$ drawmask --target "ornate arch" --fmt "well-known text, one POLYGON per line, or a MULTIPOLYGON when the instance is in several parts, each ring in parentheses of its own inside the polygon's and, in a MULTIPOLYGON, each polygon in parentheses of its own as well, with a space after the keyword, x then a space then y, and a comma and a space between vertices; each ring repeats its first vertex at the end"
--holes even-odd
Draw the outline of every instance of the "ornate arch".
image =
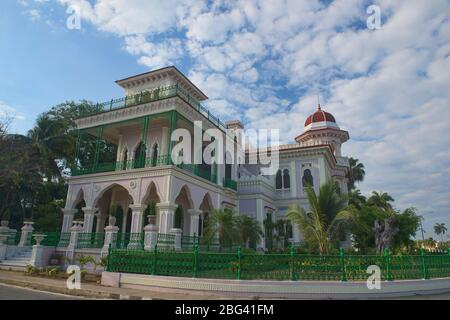
POLYGON ((162 199, 164 199, 161 194, 159 188, 158 184, 153 181, 151 181, 148 185, 145 192, 142 197, 140 203, 145 204, 143 203, 148 203, 149 198, 151 198, 151 193, 153 187, 157 196, 158 200, 157 202, 161 202, 162 199))
POLYGON ((136 203, 136 200, 132 193, 127 186, 124 185, 116 182, 113 182, 103 187, 103 189, 98 192, 95 196, 93 200, 92 205, 95 206, 102 197, 107 191, 112 189, 114 187, 120 187, 126 190, 128 194, 132 201, 132 203, 136 203))

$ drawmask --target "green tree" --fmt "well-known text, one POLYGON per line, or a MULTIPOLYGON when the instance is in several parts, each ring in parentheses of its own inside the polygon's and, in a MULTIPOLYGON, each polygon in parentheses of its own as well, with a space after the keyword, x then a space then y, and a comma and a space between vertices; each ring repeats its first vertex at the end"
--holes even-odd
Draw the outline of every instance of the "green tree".
POLYGON ((222 209, 214 209, 208 217, 205 228, 204 237, 206 243, 212 243, 217 234, 220 246, 223 248, 229 247, 232 245, 234 237, 233 233, 234 229, 235 223, 234 224, 235 215, 233 211, 228 209, 220 210, 222 209))
POLYGON ((417 213, 417 209, 413 207, 405 209, 401 212, 394 212, 393 214, 398 231, 394 237, 392 243, 392 248, 395 250, 400 250, 404 248, 408 251, 412 251, 414 247, 414 241, 411 239, 416 236, 417 231, 419 230, 421 218, 417 213))
POLYGON ((360 209, 366 205, 366 199, 361 193, 359 189, 353 189, 347 194, 348 200, 348 204, 351 205, 360 210, 360 209))
POLYGON ((234 217, 234 230, 233 234, 234 242, 240 245, 248 248, 253 246, 260 242, 261 238, 263 234, 260 223, 254 218, 246 215, 240 215, 234 217))
POLYGON ((365 168, 363 164, 359 162, 359 160, 355 158, 349 157, 349 162, 350 168, 347 174, 348 184, 348 189, 349 191, 355 188, 355 183, 357 182, 361 182, 364 180, 365 174, 365 168))
POLYGON ((74 142, 73 137, 67 134, 64 120, 53 117, 46 113, 45 113, 38 116, 35 127, 28 132, 28 136, 31 140, 33 146, 38 150, 41 163, 41 170, 45 177, 49 179, 62 176, 57 164, 57 160, 62 159, 67 159, 73 156, 74 152, 74 142))
POLYGON ((371 196, 368 198, 367 203, 369 206, 373 206, 382 209, 386 211, 390 211, 393 210, 393 206, 392 206, 391 202, 395 201, 394 200, 389 194, 385 192, 381 193, 382 192, 379 193, 375 191, 373 191, 371 196))
POLYGON ((307 212, 302 208, 298 206, 293 206, 289 208, 286 218, 299 227, 300 231, 304 234, 306 241, 313 243, 317 246, 321 254, 325 254, 329 252, 331 242, 337 239, 338 233, 348 226, 354 215, 353 211, 347 209, 347 201, 345 197, 338 195, 335 184, 332 181, 321 186, 319 196, 317 196, 313 188, 309 187, 306 190, 308 200, 311 212, 307 212))
POLYGON ((375 248, 375 239, 373 227, 376 220, 383 222, 389 218, 394 218, 394 225, 398 230, 394 236, 390 245, 393 251, 397 251, 403 248, 411 250, 415 247, 413 239, 420 225, 421 216, 418 216, 415 208, 406 208, 403 212, 387 211, 380 207, 367 205, 355 211, 355 219, 351 226, 351 231, 354 241, 354 246, 364 253, 367 253, 371 251, 375 248))
POLYGON ((447 230, 445 223, 436 223, 434 227, 434 232, 439 236, 440 234, 441 238, 441 243, 443 243, 444 242, 443 237, 447 230))

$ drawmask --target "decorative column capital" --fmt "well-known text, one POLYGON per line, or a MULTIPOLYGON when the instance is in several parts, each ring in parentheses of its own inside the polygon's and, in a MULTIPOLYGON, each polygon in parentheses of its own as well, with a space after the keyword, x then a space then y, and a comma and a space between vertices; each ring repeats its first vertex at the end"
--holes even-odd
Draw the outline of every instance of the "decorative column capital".
POLYGON ((192 216, 199 216, 203 213, 202 212, 201 210, 193 209, 188 209, 187 212, 192 216))
POLYGON ((83 229, 83 221, 73 221, 73 225, 70 229, 71 232, 81 232, 83 229))
POLYGON ((129 207, 132 211, 133 212, 144 212, 146 210, 147 206, 148 205, 140 204, 133 204, 129 205, 129 207))
POLYGON ((82 210, 85 214, 94 214, 96 210, 96 208, 88 207, 83 207, 82 210))
POLYGON ((173 203, 167 202, 163 202, 165 203, 158 203, 157 202, 156 207, 161 210, 175 211, 178 207, 179 206, 173 203))
POLYGON ((76 214, 79 211, 76 209, 66 208, 62 208, 61 211, 64 215, 72 215, 72 216, 76 214))
POLYGON ((24 221, 24 224, 22 228, 20 229, 23 231, 30 231, 30 232, 34 230, 33 223, 34 225, 34 222, 28 221, 24 221))

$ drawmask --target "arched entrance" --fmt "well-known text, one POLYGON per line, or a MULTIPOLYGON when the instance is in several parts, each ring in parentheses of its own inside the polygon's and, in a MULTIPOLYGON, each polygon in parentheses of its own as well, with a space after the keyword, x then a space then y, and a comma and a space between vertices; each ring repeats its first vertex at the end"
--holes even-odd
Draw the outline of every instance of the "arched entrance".
POLYGON ((213 209, 210 193, 206 193, 199 208, 202 212, 200 215, 199 220, 198 235, 203 237, 204 233, 204 228, 205 228, 208 217, 211 213, 213 209))
POLYGON ((154 182, 151 182, 144 197, 142 201, 143 204, 147 206, 144 212, 144 216, 143 227, 148 224, 154 224, 159 225, 159 220, 157 216, 156 204, 160 203, 160 198, 157 191, 156 186, 154 182))
POLYGON ((174 227, 177 225, 181 227, 183 231, 183 235, 190 235, 190 216, 188 210, 193 208, 193 204, 189 189, 187 186, 183 186, 180 191, 176 199, 175 198, 175 202, 178 206, 175 212, 174 223, 174 227))
POLYGON ((119 228, 119 233, 129 233, 131 229, 131 211, 128 207, 133 204, 133 200, 129 193, 127 189, 122 186, 117 184, 113 184, 104 190, 94 202, 94 207, 98 209, 99 213, 98 216, 100 221, 108 221, 108 216, 113 215, 116 217, 116 224, 119 228))

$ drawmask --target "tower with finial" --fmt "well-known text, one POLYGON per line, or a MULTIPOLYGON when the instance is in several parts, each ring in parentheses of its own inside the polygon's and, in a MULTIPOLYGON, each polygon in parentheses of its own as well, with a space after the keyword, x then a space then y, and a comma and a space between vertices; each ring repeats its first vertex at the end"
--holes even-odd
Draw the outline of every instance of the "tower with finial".
POLYGON ((306 119, 304 126, 304 132, 295 138, 296 141, 303 146, 328 145, 332 148, 334 155, 341 156, 341 145, 349 139, 349 135, 347 131, 341 130, 337 124, 334 116, 330 113, 325 111, 321 108, 319 96, 318 97, 318 103, 317 110, 306 119))

